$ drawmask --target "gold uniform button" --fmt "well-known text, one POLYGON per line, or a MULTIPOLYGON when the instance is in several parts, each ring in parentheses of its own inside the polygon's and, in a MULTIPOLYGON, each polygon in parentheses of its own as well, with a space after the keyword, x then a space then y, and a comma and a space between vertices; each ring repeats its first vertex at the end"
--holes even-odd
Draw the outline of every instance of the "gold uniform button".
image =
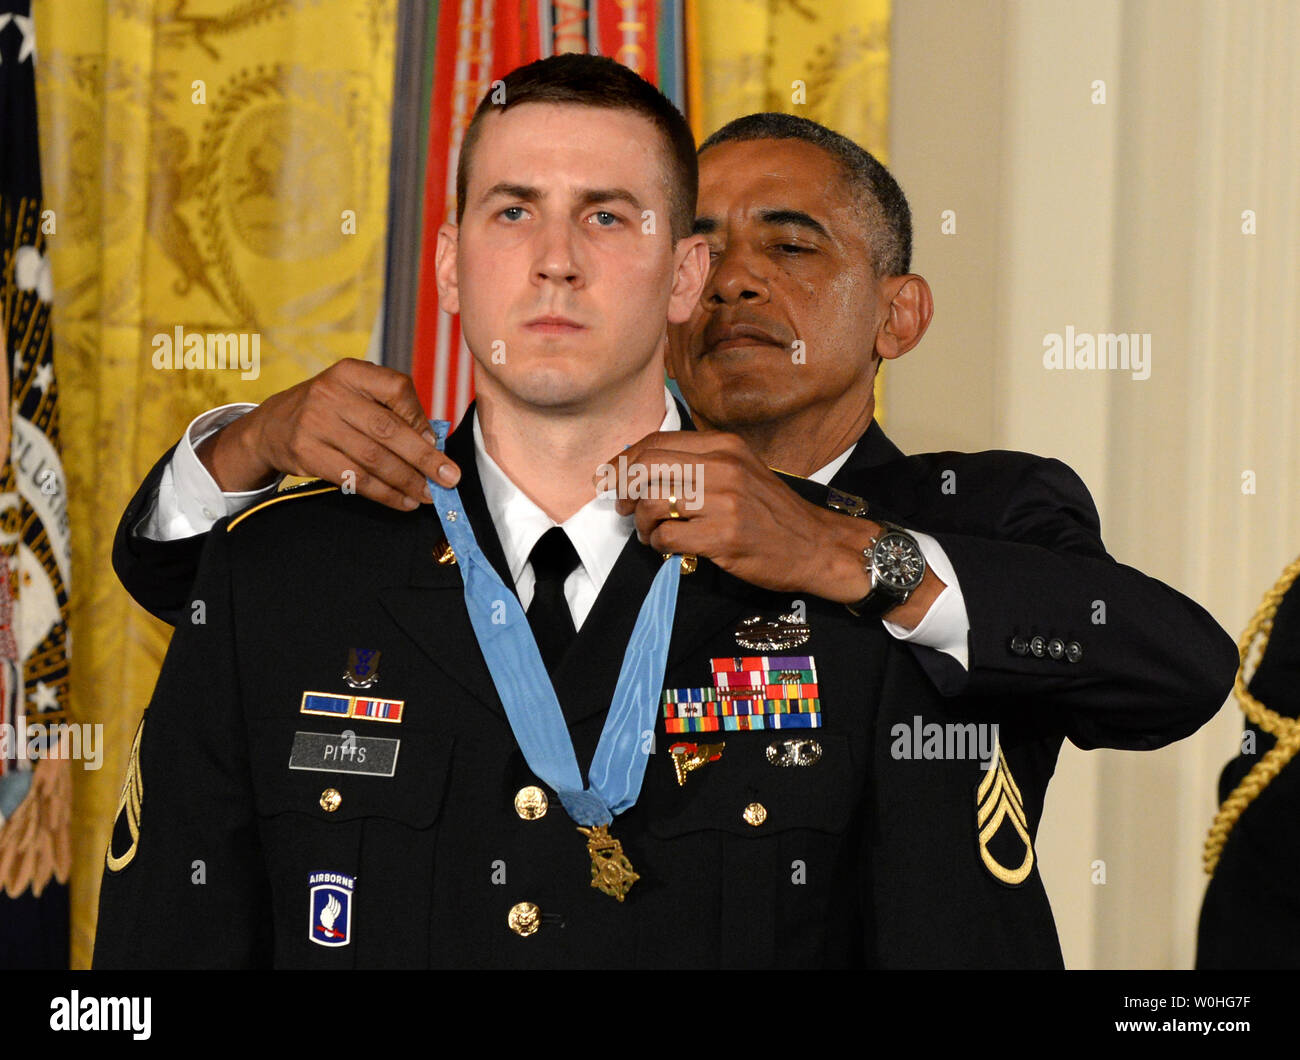
POLYGON ((508 915, 508 923, 511 930, 521 937, 527 937, 537 932, 540 926, 541 913, 539 907, 534 903, 525 901, 512 906, 508 915))
POLYGON ((548 800, 543 790, 535 785, 529 785, 519 790, 514 799, 514 807, 519 817, 527 821, 537 820, 545 816, 548 810, 548 800))
POLYGON ((761 803, 753 802, 746 806, 742 816, 746 823, 752 826, 757 827, 764 823, 767 817, 767 810, 761 803))
POLYGON ((322 793, 319 800, 319 804, 324 811, 328 813, 333 813, 338 809, 342 801, 341 793, 337 789, 331 788, 327 788, 322 793))

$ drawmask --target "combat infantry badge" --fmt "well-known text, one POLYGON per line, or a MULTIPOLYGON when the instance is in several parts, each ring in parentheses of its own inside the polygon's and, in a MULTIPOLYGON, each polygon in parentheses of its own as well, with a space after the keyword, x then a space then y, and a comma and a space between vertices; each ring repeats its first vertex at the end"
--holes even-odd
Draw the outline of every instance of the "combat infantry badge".
POLYGON ((607 825, 599 825, 589 828, 579 827, 578 831, 588 837, 588 852, 591 859, 591 886, 612 897, 621 903, 633 884, 639 877, 624 853, 618 840, 609 835, 607 825))
POLYGON ((381 654, 379 650, 353 648, 349 650, 347 667, 342 679, 352 688, 359 689, 370 688, 379 681, 378 667, 381 654))
POLYGON ((758 615, 741 620, 735 631, 735 638, 739 646, 756 651, 783 651, 805 644, 810 638, 810 628, 794 614, 784 614, 775 619, 768 619, 758 615))

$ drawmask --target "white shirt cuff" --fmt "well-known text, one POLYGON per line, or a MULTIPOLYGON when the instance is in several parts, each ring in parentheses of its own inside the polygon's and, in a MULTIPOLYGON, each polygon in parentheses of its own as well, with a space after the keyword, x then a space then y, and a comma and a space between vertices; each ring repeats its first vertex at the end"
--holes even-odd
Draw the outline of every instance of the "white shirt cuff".
POLYGON ((964 670, 969 670, 969 656, 968 637, 970 626, 965 602, 952 565, 945 552, 936 540, 928 535, 909 530, 910 535, 915 538, 929 567, 945 586, 918 625, 910 630, 887 620, 881 620, 887 631, 897 639, 931 648, 948 654, 960 664, 964 670))
POLYGON ((204 440, 257 406, 249 403, 234 403, 214 409, 199 416, 191 423, 177 445, 171 460, 163 471, 151 510, 138 526, 137 533, 147 539, 163 542, 178 540, 207 532, 220 518, 235 514, 275 494, 283 475, 267 487, 253 491, 224 493, 196 455, 196 447, 204 440))

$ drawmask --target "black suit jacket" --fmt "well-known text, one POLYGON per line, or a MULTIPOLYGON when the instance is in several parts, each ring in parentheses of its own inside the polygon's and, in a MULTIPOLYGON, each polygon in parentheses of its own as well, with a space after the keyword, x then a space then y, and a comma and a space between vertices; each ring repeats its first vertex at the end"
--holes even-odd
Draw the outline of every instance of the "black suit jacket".
MULTIPOLYGON (((817 661, 824 727, 806 732, 823 750, 815 765, 783 768, 769 763, 767 748, 791 733, 726 732, 724 757, 677 784, 665 753, 670 737, 660 722, 641 800, 613 826, 642 877, 623 906, 587 887, 586 849, 557 804, 539 821, 520 821, 511 800, 533 778, 517 749, 467 620, 457 568, 432 562, 442 533, 431 508, 404 515, 332 490, 277 503, 211 535, 191 595, 204 603, 206 625, 194 626, 175 578, 196 544, 156 545, 127 534, 142 513, 138 494, 120 527, 114 562, 127 587, 156 613, 182 616, 139 739, 141 804, 134 841, 129 810, 120 813, 112 853, 132 860, 103 878, 97 965, 762 967, 766 966, 1059 967, 1062 957, 1031 845, 1062 737, 1084 746, 1155 747, 1191 733, 1220 707, 1236 666, 1232 642, 1198 605, 1106 556, 1086 489, 1063 464, 1012 453, 901 455, 874 423, 832 484, 867 498, 874 514, 935 535, 955 566, 971 619, 969 673, 939 652, 895 642, 878 621, 854 619, 841 605, 804 598, 811 639, 796 651, 817 661), (392 779, 287 769, 295 731, 342 732, 344 723, 298 713, 303 690, 337 691, 348 648, 380 648, 385 696, 406 701, 401 724, 347 721, 359 734, 400 737, 399 767, 392 779), (356 877, 353 943, 329 949, 308 940, 308 875, 322 870, 356 877), (996 722, 1000 752, 989 771, 970 758, 929 756, 925 726, 963 739, 996 722), (507 929, 507 910, 527 899, 551 918, 529 939, 507 929), (1076 662, 1047 650, 1053 640, 1079 646, 1076 662), (343 794, 337 811, 320 808, 325 787, 343 794), (205 863, 207 884, 189 882, 195 860, 205 863), (759 826, 743 815, 756 802, 768 812, 759 826)), ((631 538, 555 680, 581 765, 590 761, 632 624, 658 560, 631 538)), ((792 599, 743 584, 705 560, 682 583, 664 687, 708 686, 710 658, 747 654, 732 635, 740 618, 789 612, 792 599)), ((510 582, 477 480, 470 430, 457 430, 447 447, 462 469, 461 495, 486 554, 510 582)), ((801 480, 793 485, 813 500, 825 492, 801 480)))

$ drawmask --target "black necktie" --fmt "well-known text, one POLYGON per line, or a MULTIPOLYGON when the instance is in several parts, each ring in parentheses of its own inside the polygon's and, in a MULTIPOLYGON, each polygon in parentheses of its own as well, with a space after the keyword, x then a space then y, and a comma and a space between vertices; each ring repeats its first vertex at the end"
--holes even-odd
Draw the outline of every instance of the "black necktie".
POLYGON ((563 528, 556 526, 545 532, 534 547, 529 558, 535 577, 534 595, 526 613, 548 673, 552 674, 577 634, 564 592, 564 584, 568 576, 579 565, 579 557, 563 528))

